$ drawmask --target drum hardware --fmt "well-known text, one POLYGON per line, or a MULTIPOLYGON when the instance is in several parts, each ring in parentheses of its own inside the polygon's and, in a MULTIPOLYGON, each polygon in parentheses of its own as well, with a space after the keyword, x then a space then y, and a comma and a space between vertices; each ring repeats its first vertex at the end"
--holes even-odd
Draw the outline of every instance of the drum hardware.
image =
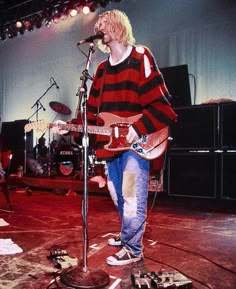
POLYGON ((46 176, 48 172, 48 164, 46 163, 41 162, 35 159, 29 158, 28 158, 26 162, 27 170, 27 171, 31 173, 35 176, 46 176))
POLYGON ((70 108, 63 104, 59 102, 53 101, 52 100, 49 104, 49 105, 51 108, 53 110, 59 114, 66 115, 70 115, 71 113, 71 112, 70 108))
MULTIPOLYGON (((32 106, 31 109, 34 109, 35 107, 36 111, 28 118, 29 122, 34 115, 36 116, 36 120, 38 121, 39 117, 39 112, 42 108, 44 112, 46 109, 43 105, 41 101, 42 99, 47 93, 54 85, 58 88, 58 86, 53 77, 50 77, 50 84, 51 84, 46 90, 36 101, 32 106)), ((65 105, 58 102, 50 102, 49 104, 52 109, 58 113, 60 113, 66 115, 70 114, 71 112, 71 110, 66 106, 65 105)), ((25 149, 24 156, 24 173, 26 173, 27 161, 27 153, 26 149, 25 149)), ((25 142, 25 148, 26 148, 26 131, 24 136, 25 142)), ((50 133, 49 135, 49 144, 50 142, 50 133)), ((48 176, 50 176, 50 170, 48 173, 48 176)), ((41 136, 43 137, 45 133, 44 131, 44 134, 41 136)), ((50 151, 49 149, 49 153, 50 155, 50 151)))

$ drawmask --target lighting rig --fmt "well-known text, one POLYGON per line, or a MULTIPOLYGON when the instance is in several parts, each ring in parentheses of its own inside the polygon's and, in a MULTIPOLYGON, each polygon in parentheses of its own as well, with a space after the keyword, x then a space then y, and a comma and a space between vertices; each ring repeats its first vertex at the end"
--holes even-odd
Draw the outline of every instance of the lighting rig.
POLYGON ((65 1, 59 0, 28 0, 24 1, 11 1, 17 3, 13 5, 8 4, 0 9, 0 40, 2 41, 16 37, 19 35, 23 35, 26 31, 32 31, 35 29, 39 29, 43 26, 48 26, 59 23, 61 21, 65 20, 70 17, 74 17, 82 13, 84 14, 88 14, 91 12, 95 12, 98 7, 104 8, 112 2, 119 2, 122 0, 79 0, 81 1, 69 0, 65 1))

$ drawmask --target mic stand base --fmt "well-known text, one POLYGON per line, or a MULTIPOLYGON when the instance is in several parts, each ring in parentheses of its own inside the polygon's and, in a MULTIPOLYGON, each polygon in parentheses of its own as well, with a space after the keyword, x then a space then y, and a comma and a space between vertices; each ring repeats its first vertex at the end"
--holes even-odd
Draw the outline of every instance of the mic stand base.
POLYGON ((87 268, 86 272, 84 271, 82 266, 77 266, 62 273, 61 272, 60 278, 61 282, 65 285, 73 288, 88 289, 95 289, 102 288, 108 285, 110 281, 109 279, 109 275, 103 271, 99 269, 95 268, 87 268))

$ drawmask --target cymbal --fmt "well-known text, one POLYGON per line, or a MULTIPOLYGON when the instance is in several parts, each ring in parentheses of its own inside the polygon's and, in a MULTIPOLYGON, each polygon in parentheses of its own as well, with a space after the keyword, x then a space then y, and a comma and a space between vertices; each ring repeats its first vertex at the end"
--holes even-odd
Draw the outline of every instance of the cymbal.
POLYGON ((49 104, 49 105, 54 111, 63 115, 70 115, 71 113, 71 112, 70 108, 63 104, 59 102, 53 101, 52 100, 49 104))

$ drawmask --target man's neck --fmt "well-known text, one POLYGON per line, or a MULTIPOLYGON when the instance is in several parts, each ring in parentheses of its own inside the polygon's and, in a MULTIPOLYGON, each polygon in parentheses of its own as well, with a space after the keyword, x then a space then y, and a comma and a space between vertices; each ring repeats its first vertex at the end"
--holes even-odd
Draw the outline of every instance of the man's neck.
POLYGON ((128 46, 125 45, 120 43, 115 42, 110 45, 110 56, 112 60, 113 63, 118 63, 122 58, 127 51, 128 46))

